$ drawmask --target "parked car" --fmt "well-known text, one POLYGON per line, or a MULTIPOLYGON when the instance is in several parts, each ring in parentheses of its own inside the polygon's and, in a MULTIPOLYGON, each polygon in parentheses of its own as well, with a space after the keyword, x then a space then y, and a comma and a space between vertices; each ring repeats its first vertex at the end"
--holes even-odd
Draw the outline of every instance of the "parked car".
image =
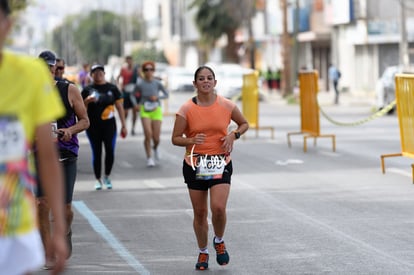
POLYGON ((172 92, 194 92, 195 89, 193 85, 194 75, 193 71, 190 70, 184 67, 170 67, 166 69, 166 89, 172 92))
MULTIPOLYGON (((380 78, 377 82, 376 87, 377 106, 379 110, 380 110, 388 106, 391 102, 395 100, 395 75, 399 73, 414 73, 414 67, 411 66, 405 69, 401 66, 388 66, 384 71, 380 78)), ((396 107, 394 106, 387 114, 391 114, 395 112, 396 107)))
POLYGON ((154 77, 159 80, 160 80, 164 87, 166 86, 167 78, 166 70, 170 67, 169 66, 167 63, 163 63, 157 62, 155 64, 155 68, 154 77))
MULTIPOLYGON (((254 73, 253 69, 247 68, 242 66, 238 64, 226 63, 220 64, 206 64, 210 67, 215 71, 217 83, 216 88, 217 94, 221 95, 227 98, 234 100, 238 100, 242 99, 243 77, 246 74, 254 73)), ((258 78, 257 83, 259 90, 259 99, 260 101, 264 100, 265 96, 260 88, 262 87, 261 83, 262 79, 258 78)))
POLYGON ((243 67, 238 64, 225 63, 221 64, 206 64, 214 70, 216 77, 217 83, 216 88, 217 94, 218 94, 231 99, 240 97, 241 95, 243 84, 243 74, 253 73, 253 70, 248 68, 243 67))

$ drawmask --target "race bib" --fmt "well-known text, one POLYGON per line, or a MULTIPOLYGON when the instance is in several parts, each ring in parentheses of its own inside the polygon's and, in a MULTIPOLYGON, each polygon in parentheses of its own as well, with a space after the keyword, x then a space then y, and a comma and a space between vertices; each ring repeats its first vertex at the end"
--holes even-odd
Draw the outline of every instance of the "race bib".
POLYGON ((221 179, 226 165, 226 157, 222 155, 206 155, 204 156, 198 156, 197 159, 196 166, 195 164, 196 170, 196 179, 198 180, 202 180, 221 179))
POLYGON ((144 109, 146 112, 150 112, 155 110, 155 109, 159 107, 159 105, 158 101, 145 101, 144 104, 144 109))
POLYGON ((13 161, 17 161, 25 158, 25 135, 23 127, 16 117, 8 116, 0 117, 0 163, 5 163, 13 161))
POLYGON ((52 134, 52 139, 53 137, 54 141, 57 141, 58 137, 58 134, 57 130, 58 130, 57 122, 52 122, 51 124, 52 134))

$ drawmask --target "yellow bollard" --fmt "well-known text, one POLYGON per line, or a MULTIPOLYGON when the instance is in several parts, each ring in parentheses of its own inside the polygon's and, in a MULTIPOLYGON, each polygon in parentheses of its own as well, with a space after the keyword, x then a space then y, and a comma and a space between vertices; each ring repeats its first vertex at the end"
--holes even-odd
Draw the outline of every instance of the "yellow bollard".
POLYGON ((258 84, 259 74, 257 70, 252 73, 243 75, 242 100, 242 112, 249 124, 249 127, 256 129, 256 137, 258 137, 258 129, 269 129, 271 132, 271 138, 274 139, 274 128, 269 126, 265 127, 259 126, 259 89, 258 84))
MULTIPOLYGON (((414 158, 414 110, 412 106, 414 99, 414 75, 410 74, 397 74, 395 78, 396 90, 396 94, 397 110, 400 132, 401 153, 397 153, 387 154, 381 155, 381 162, 382 172, 385 173, 385 167, 384 158, 389 157, 402 156, 407 157, 414 158)), ((414 165, 412 165, 412 170, 413 184, 414 182, 414 165)))
POLYGON ((335 153, 336 147, 336 142, 335 135, 329 134, 320 135, 320 122, 319 109, 317 101, 317 94, 319 89, 318 84, 318 75, 317 71, 302 71, 299 73, 300 93, 300 99, 301 121, 301 132, 291 132, 287 134, 288 146, 291 147, 291 143, 290 136, 292 135, 303 134, 303 148, 304 152, 307 152, 307 138, 314 138, 314 147, 316 144, 316 139, 319 137, 330 137, 332 140, 332 149, 335 153))

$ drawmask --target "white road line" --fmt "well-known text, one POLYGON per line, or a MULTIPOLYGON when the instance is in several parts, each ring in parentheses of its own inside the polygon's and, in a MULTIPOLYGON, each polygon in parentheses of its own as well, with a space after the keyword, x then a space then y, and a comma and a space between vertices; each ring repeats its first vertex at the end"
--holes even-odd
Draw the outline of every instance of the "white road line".
MULTIPOLYGON (((398 168, 387 168, 386 170, 386 174, 388 172, 397 174, 409 177, 410 178, 412 177, 412 173, 398 168)), ((409 168, 408 168, 408 169, 412 170, 409 168)))
POLYGON ((106 240, 110 247, 123 259, 139 274, 146 275, 151 273, 136 259, 134 257, 116 238, 112 233, 100 220, 86 205, 83 201, 73 201, 73 205, 79 213, 83 215, 85 219, 89 222, 91 226, 102 238, 106 240))

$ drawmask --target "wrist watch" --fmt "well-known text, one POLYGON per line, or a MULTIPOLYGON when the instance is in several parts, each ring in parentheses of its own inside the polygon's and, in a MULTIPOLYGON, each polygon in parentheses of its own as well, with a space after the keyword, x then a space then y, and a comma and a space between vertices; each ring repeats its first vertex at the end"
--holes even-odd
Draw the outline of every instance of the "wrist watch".
POLYGON ((233 131, 235 136, 235 139, 239 139, 241 135, 239 131, 233 131))

